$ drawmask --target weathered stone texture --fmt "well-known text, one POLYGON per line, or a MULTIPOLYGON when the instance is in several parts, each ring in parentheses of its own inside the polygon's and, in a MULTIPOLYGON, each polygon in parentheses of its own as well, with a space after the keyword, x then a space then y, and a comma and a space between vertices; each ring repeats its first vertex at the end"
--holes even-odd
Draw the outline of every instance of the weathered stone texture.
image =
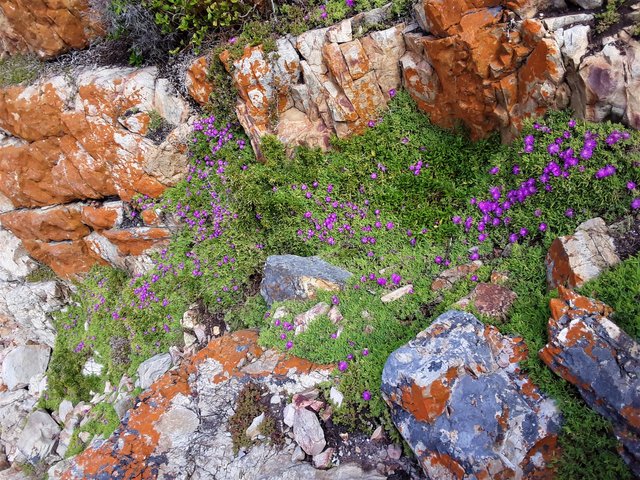
POLYGON ((557 453, 556 441, 561 416, 553 401, 545 397, 520 370, 518 364, 527 354, 523 339, 502 336, 495 327, 484 325, 473 316, 464 312, 451 311, 441 316, 415 339, 391 354, 383 369, 382 392, 391 409, 393 420, 403 437, 412 448, 428 478, 448 479, 475 478, 552 478, 551 461, 557 453))
POLYGON ((91 9, 89 0, 61 0, 57 1, 37 0, 1 0, 0 5, 0 57, 7 55, 33 53, 42 58, 50 58, 71 49, 83 49, 94 39, 106 33, 98 12, 91 9))
POLYGON ((275 255, 267 258, 260 290, 261 294, 267 303, 271 305, 274 301, 314 299, 317 290, 334 291, 340 291, 352 273, 332 265, 318 257, 301 257, 293 255, 275 255))
POLYGON ((595 218, 582 223, 578 226, 576 232, 572 235, 556 238, 552 244, 546 257, 547 275, 547 283, 550 289, 563 285, 571 288, 583 285, 586 282, 597 277, 602 271, 619 263, 620 259, 616 251, 613 239, 609 234, 605 222, 600 218, 595 218))
POLYGON ((640 380, 640 345, 613 322, 610 318, 612 311, 607 305, 579 295, 570 290, 559 287, 560 298, 550 300, 551 316, 548 326, 549 343, 540 351, 540 358, 557 374, 575 386, 590 407, 612 422, 615 433, 622 445, 620 453, 636 475, 640 475, 640 380))

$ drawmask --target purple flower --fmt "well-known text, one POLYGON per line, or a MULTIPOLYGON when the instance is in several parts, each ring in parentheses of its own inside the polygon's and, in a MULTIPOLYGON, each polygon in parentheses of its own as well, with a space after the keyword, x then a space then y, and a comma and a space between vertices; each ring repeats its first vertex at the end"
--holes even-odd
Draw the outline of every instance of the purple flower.
POLYGON ((541 232, 545 232, 547 229, 547 224, 543 222, 544 223, 540 223, 538 228, 541 232))
POLYGON ((293 343, 292 341, 288 341, 285 346, 287 350, 291 349, 293 347, 293 343))
POLYGON ((626 185, 628 190, 633 190, 637 187, 636 183, 632 181, 628 181, 626 185))
POLYGON ((347 7, 352 8, 353 8, 354 4, 354 0, 345 0, 345 3, 347 7))
POLYGON ((442 264, 443 260, 444 259, 440 256, 436 256, 434 260, 435 263, 439 265, 442 264))
POLYGON ((460 216, 455 216, 452 218, 452 222, 457 225, 461 223, 461 219, 462 220, 460 216))
POLYGON ((573 119, 572 119, 568 122, 568 126, 571 128, 574 128, 576 125, 576 121, 573 119))
POLYGON ((391 280, 394 285, 399 285, 401 281, 402 277, 398 274, 397 273, 393 273, 391 276, 391 280))
POLYGON ((489 173, 492 175, 496 175, 498 174, 500 170, 499 167, 495 166, 489 170, 489 173))
POLYGON ((515 233, 511 233, 509 236, 509 241, 510 243, 514 243, 517 242, 518 238, 518 235, 515 233))
POLYGON ((478 276, 474 274, 474 275, 471 276, 471 281, 473 282, 477 282, 478 280, 478 276))
POLYGON ((569 218, 573 218, 574 216, 574 210, 571 208, 569 208, 565 210, 565 216, 569 218))
POLYGON ((363 400, 368 401, 372 398, 370 391, 366 390, 364 392, 363 390, 362 396, 363 400))
POLYGON ((280 336, 280 337, 282 340, 286 340, 287 339, 287 335, 284 333, 283 332, 280 336))
POLYGON ((377 279, 377 281, 378 285, 383 286, 384 286, 388 283, 387 282, 386 278, 381 277, 377 279))
POLYGON ((369 349, 366 348, 362 350, 362 355, 364 356, 368 356, 369 354, 369 349))
POLYGON ((339 371, 343 372, 343 371, 347 370, 348 366, 348 363, 345 361, 341 361, 338 363, 338 367, 339 371))
POLYGON ((373 180, 377 179, 377 175, 375 172, 370 175, 371 179, 375 179, 373 180))
POLYGON ((528 229, 527 229, 523 227, 523 228, 520 229, 520 232, 519 232, 522 237, 524 237, 529 234, 528 229))
POLYGON ((334 295, 332 297, 332 304, 334 305, 338 305, 340 304, 340 300, 339 300, 338 296, 334 295))
POLYGON ((633 199, 631 203, 631 207, 633 210, 640 209, 640 197, 637 197, 633 199))
POLYGON ((513 166, 512 171, 513 175, 519 175, 521 173, 521 169, 519 165, 517 165, 517 164, 513 166))
POLYGON ((390 89, 388 93, 391 98, 395 97, 397 93, 395 88, 394 90, 393 88, 391 89, 390 89))

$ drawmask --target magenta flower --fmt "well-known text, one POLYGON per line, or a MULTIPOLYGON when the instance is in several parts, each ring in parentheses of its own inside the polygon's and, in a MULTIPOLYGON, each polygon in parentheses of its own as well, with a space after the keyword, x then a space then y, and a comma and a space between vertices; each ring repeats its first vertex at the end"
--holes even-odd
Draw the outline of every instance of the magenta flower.
POLYGON ((640 209, 640 197, 637 197, 633 199, 631 203, 631 207, 633 210, 640 209))
POLYGON ((635 182, 631 181, 628 181, 626 185, 628 190, 632 190, 636 189, 637 186, 635 182))
POLYGON ((369 354, 369 350, 366 348, 362 350, 362 355, 364 356, 368 356, 369 354))
POLYGON ((339 300, 338 296, 334 295, 332 297, 332 304, 334 305, 338 305, 340 304, 340 300, 339 300))
POLYGON ((565 210, 565 216, 569 218, 573 218, 574 216, 574 210, 571 208, 569 208, 565 210))
POLYGON ((478 276, 476 275, 472 275, 471 277, 471 281, 473 282, 477 282, 478 280, 478 276))
POLYGON ((288 341, 286 344, 286 349, 288 350, 292 348, 293 347, 293 343, 292 341, 288 341))
POLYGON ((439 265, 442 264, 443 260, 444 259, 440 256, 436 256, 434 260, 435 263, 439 265))
POLYGON ((370 391, 366 390, 364 392, 363 390, 362 396, 363 400, 368 401, 372 398, 370 391))
POLYGON ((347 370, 348 366, 348 363, 345 361, 341 361, 338 363, 338 367, 339 371, 343 372, 343 371, 347 370))
POLYGON ((545 232, 547 229, 547 224, 543 222, 544 223, 540 223, 538 228, 541 232, 545 232))
POLYGON ((391 98, 395 97, 397 93, 395 88, 394 90, 393 88, 391 89, 390 89, 388 93, 391 98))

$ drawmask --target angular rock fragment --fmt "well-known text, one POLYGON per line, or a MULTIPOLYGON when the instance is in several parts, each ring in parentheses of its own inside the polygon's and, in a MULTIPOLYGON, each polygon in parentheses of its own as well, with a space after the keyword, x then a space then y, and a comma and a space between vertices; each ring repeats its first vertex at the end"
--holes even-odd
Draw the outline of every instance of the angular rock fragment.
POLYGON ((137 370, 138 378, 136 385, 143 389, 147 388, 150 386, 171 367, 172 363, 171 355, 168 353, 155 355, 141 363, 137 370))
POLYGON ((303 300, 315 297, 316 292, 320 290, 329 291, 338 291, 343 288, 351 273, 343 269, 332 265, 318 257, 301 257, 293 255, 278 255, 268 257, 265 266, 260 291, 267 304, 271 305, 274 301, 295 300, 303 300))
POLYGON ((609 235, 607 226, 601 218, 595 218, 580 224, 574 234, 557 238, 552 244, 546 257, 547 275, 547 283, 550 290, 561 285, 571 288, 583 285, 586 282, 597 277, 602 271, 615 265, 620 262, 614 243, 613 238, 609 235))
POLYGON ((457 302, 454 306, 466 309, 471 305, 481 314, 503 321, 507 319, 509 310, 517 298, 515 293, 501 285, 490 283, 479 283, 469 295, 457 302))
POLYGON ((24 387, 29 385, 30 381, 39 375, 43 375, 46 371, 49 360, 51 349, 45 345, 24 345, 16 348, 7 354, 2 364, 2 380, 9 390, 13 390, 24 387))
POLYGON ((540 352, 540 358, 556 373, 576 387, 587 404, 613 424, 615 434, 623 446, 620 453, 635 474, 640 476, 640 379, 640 345, 610 320, 612 309, 601 302, 581 296, 570 290, 559 287, 560 298, 550 300, 551 316, 548 326, 549 342, 540 352))
POLYGON ((418 458, 423 469, 429 478, 529 478, 550 473, 552 459, 556 453, 560 416, 554 402, 543 395, 520 370, 517 363, 526 357, 526 348, 521 338, 512 338, 501 335, 494 327, 484 325, 473 316, 464 312, 450 311, 441 316, 415 339, 391 354, 383 370, 382 393, 391 410, 393 421, 418 458))

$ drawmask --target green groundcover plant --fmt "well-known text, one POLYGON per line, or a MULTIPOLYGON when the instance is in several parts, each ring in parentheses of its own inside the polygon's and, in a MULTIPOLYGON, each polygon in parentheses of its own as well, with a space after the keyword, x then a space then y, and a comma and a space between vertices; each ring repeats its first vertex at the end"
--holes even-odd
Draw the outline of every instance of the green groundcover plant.
MULTIPOLYGON (((543 121, 527 123, 521 140, 507 147, 494 138, 472 143, 459 133, 444 131, 430 124, 405 93, 390 92, 394 98, 384 118, 370 120, 368 132, 348 140, 335 140, 331 152, 304 149, 288 152, 275 138, 264 138, 265 163, 257 163, 238 127, 207 117, 194 124, 189 176, 159 199, 139 198, 133 203, 137 212, 151 207, 179 217, 185 226, 155 259, 152 271, 134 278, 109 268, 96 268, 78 287, 74 304, 56 318, 58 334, 50 368, 47 406, 53 407, 63 398, 85 400, 108 380, 116 385, 123 373, 133 374, 142 360, 182 342, 180 319, 190 304, 201 299, 212 314, 222 316, 232 328, 261 328, 260 343, 317 362, 336 364, 334 382, 345 396, 345 404, 335 412, 334 421, 370 430, 381 422, 393 433, 388 411, 380 395, 381 373, 388 354, 414 337, 481 281, 488 281, 492 270, 503 272, 518 298, 506 322, 498 326, 502 332, 524 336, 530 351, 522 366, 538 386, 557 401, 564 416, 558 472, 561 478, 631 478, 617 451, 610 424, 585 406, 576 391, 542 364, 536 353, 545 344, 549 294, 546 289, 544 257, 553 238, 573 232, 579 223, 596 215, 610 222, 640 209, 637 184, 640 179, 640 135, 609 123, 592 124, 572 119, 568 113, 552 113, 543 121), (313 302, 283 302, 268 308, 256 290, 268 254, 317 255, 354 273, 343 292, 322 294, 313 302), (293 335, 292 318, 319 300, 338 305, 344 317, 339 328, 326 318, 319 318, 301 335, 293 335), (443 294, 431 291, 431 282, 441 271, 479 258, 484 266, 443 294), (106 365, 101 377, 84 377, 78 373, 89 356, 106 365), (382 304, 380 297, 398 287, 412 285, 411 293, 396 302, 382 304), (273 321, 272 312, 282 305, 290 315, 273 321)), ((621 299, 639 290, 638 259, 634 257, 586 288, 618 309, 619 325, 637 338, 639 330, 636 304, 621 299)))

